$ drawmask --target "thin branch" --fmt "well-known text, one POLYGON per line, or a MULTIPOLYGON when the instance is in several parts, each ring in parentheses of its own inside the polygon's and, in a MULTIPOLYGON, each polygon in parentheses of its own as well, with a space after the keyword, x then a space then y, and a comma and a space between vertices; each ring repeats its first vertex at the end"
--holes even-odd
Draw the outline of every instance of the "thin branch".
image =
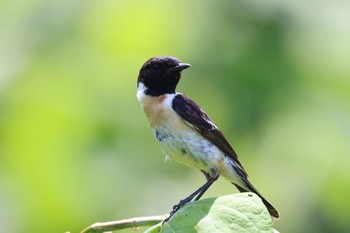
POLYGON ((93 224, 82 231, 81 233, 101 233, 111 231, 119 230, 127 228, 138 228, 144 226, 152 226, 166 219, 166 216, 150 216, 148 217, 139 217, 127 219, 108 222, 98 223, 93 224))

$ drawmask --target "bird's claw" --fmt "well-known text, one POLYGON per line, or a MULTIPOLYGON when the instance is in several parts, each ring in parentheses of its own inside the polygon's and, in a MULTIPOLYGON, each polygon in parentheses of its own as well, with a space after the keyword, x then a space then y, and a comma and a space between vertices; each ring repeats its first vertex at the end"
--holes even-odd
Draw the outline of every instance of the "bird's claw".
POLYGON ((188 202, 187 200, 181 200, 179 203, 173 206, 173 210, 170 212, 169 217, 168 217, 164 220, 162 224, 167 223, 170 219, 182 206, 188 202))

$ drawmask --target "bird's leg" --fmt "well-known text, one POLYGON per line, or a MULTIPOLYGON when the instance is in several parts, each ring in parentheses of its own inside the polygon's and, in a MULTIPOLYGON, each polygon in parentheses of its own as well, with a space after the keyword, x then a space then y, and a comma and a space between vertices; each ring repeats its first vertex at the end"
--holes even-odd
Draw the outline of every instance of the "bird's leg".
POLYGON ((207 173, 203 173, 206 175, 207 181, 207 182, 194 192, 190 195, 184 199, 180 201, 177 205, 173 206, 173 209, 170 214, 168 218, 163 221, 166 222, 183 206, 183 205, 189 202, 195 198, 195 200, 199 200, 200 198, 215 181, 219 178, 219 174, 215 171, 213 175, 211 176, 207 173))
POLYGON ((210 174, 203 171, 203 172, 206 177, 207 181, 208 182, 206 183, 211 182, 210 185, 208 185, 205 187, 203 189, 197 196, 195 199, 195 201, 199 200, 201 197, 207 190, 211 185, 212 184, 219 178, 219 176, 218 172, 214 170, 213 173, 213 175, 210 175, 210 174))

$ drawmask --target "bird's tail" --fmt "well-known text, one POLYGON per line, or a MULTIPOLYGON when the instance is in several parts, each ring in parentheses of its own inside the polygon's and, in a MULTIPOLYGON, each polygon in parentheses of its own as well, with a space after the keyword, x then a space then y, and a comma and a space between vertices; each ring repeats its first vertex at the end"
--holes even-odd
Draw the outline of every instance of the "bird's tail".
POLYGON ((231 164, 240 176, 244 184, 244 187, 241 186, 241 185, 233 183, 240 192, 252 192, 259 196, 264 204, 268 210, 273 220, 276 220, 280 218, 279 213, 276 208, 265 199, 256 189, 248 180, 247 178, 236 165, 232 162, 231 164))
POLYGON ((234 183, 233 183, 240 192, 252 192, 258 195, 261 199, 264 204, 268 210, 270 214, 274 221, 275 220, 279 219, 279 213, 276 208, 265 199, 251 184, 248 180, 249 186, 249 190, 238 185, 234 183))

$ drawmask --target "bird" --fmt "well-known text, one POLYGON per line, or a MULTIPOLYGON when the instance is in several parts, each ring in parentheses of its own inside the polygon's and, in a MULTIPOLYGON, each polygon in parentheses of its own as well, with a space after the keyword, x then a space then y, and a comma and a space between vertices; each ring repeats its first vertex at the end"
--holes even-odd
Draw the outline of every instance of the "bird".
POLYGON ((273 220, 279 219, 279 213, 277 209, 265 199, 251 183, 248 179, 248 175, 234 150, 223 134, 213 122, 205 111, 191 99, 182 93, 176 92, 176 88, 181 76, 182 71, 192 66, 190 64, 181 62, 178 58, 167 56, 157 56, 149 59, 143 64, 140 70, 137 81, 137 98, 141 105, 149 122, 152 131, 156 139, 160 144, 167 158, 190 167, 199 169, 206 176, 206 183, 190 195, 179 202, 173 209, 166 221, 170 219, 173 214, 185 204, 193 200, 199 200, 211 185, 221 176, 230 182, 241 192, 252 192, 259 196, 266 207, 273 220))

